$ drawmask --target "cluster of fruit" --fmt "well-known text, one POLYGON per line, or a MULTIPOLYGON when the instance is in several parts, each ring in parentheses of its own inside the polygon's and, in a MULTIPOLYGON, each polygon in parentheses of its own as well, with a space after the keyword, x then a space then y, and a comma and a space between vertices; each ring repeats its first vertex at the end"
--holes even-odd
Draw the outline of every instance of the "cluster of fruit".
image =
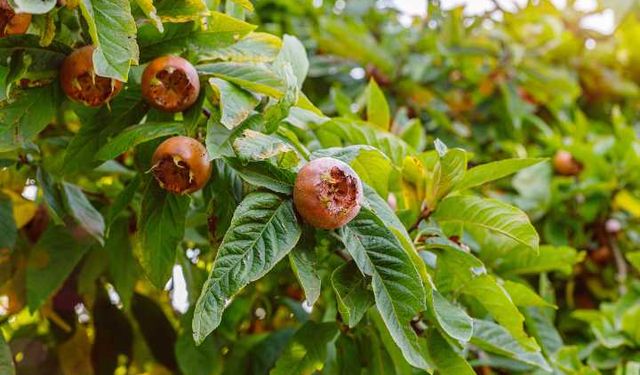
MULTIPOLYGON (((359 213, 362 196, 362 182, 350 166, 334 158, 319 158, 309 162, 299 171, 294 188, 294 204, 299 214, 312 226, 325 229, 335 229, 351 221, 359 213)), ((161 188, 175 194, 188 194, 199 190, 205 186, 211 175, 212 166, 206 148, 196 139, 184 136, 174 136, 161 143, 153 154, 151 171, 161 188)), ((195 67, 184 58, 170 55, 156 58, 147 65, 141 79, 142 95, 151 106, 161 111, 172 113, 182 112, 194 104, 200 94, 200 81, 195 67)), ((60 71, 60 84, 67 97, 74 101, 92 107, 99 107, 113 99, 123 87, 123 81, 96 75, 93 63, 94 47, 89 45, 75 50, 64 59, 60 71)), ((25 33, 32 17, 27 14, 16 14, 5 0, 0 0, 0 36, 25 33)))

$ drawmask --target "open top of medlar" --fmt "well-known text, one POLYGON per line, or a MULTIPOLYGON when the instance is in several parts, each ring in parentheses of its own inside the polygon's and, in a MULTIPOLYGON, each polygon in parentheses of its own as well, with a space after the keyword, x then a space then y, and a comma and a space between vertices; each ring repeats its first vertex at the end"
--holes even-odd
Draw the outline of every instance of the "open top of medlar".
POLYGON ((61 85, 66 95, 71 99, 88 106, 96 107, 100 106, 109 101, 122 89, 122 82, 111 78, 103 77, 96 75, 93 64, 92 56, 95 48, 92 46, 85 46, 75 50, 64 59, 60 72, 60 79, 61 85))
POLYGON ((203 145, 195 139, 183 136, 176 136, 166 140, 158 146, 152 157, 152 161, 153 165, 151 169, 153 175, 163 189, 175 194, 186 194, 191 193, 200 189, 207 183, 211 173, 211 164, 209 160, 207 151, 203 145))
POLYGON ((293 194, 296 210, 308 223, 315 227, 325 229, 333 229, 341 227, 353 219, 359 213, 363 193, 361 180, 352 168, 343 162, 333 158, 324 157, 310 161, 300 170, 296 179, 293 194))
POLYGON ((196 70, 190 62, 181 57, 169 55, 157 58, 150 63, 144 70, 142 78, 142 93, 145 99, 154 107, 160 110, 168 112, 180 112, 185 110, 195 103, 199 94, 200 86, 199 78, 196 70))

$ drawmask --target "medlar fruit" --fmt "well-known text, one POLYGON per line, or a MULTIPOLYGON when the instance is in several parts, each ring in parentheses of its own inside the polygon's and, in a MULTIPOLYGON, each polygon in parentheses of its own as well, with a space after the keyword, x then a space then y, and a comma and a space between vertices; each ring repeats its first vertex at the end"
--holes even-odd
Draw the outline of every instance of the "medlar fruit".
POLYGON ((7 0, 0 0, 0 37, 4 37, 8 35, 23 34, 26 32, 31 22, 32 15, 28 13, 16 13, 10 5, 9 5, 7 0))
POLYGON ((324 229, 334 229, 345 225, 357 215, 360 209, 363 192, 362 184, 359 177, 349 165, 333 158, 325 157, 311 160, 299 172, 296 179, 293 194, 294 202, 297 212, 312 226, 324 229))
POLYGON ((195 139, 183 136, 176 136, 166 140, 159 145, 152 157, 152 161, 153 165, 151 169, 153 175, 163 189, 175 194, 186 194, 191 193, 200 189, 207 183, 211 173, 211 164, 209 160, 207 151, 203 145, 195 139))
POLYGON ((64 59, 60 72, 60 80, 62 88, 66 95, 71 99, 88 106, 97 107, 111 100, 122 88, 122 82, 115 79, 100 76, 96 75, 93 64, 92 56, 95 48, 92 46, 85 46, 75 50, 64 59))
POLYGON ((200 84, 197 72, 193 65, 181 57, 169 55, 157 58, 150 63, 145 69, 142 76, 142 93, 147 102, 157 109, 164 111, 173 113, 183 111, 190 107, 197 99, 200 89, 200 84))
POLYGON ((574 176, 580 173, 582 169, 582 165, 576 160, 574 158, 570 152, 564 150, 560 150, 554 155, 553 160, 553 165, 556 172, 561 175, 568 176, 574 176))

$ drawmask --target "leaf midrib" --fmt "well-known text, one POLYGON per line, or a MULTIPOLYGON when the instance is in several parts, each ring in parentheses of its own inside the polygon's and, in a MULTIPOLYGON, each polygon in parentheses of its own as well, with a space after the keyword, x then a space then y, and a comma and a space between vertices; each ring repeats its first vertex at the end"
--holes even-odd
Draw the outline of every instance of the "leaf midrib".
MULTIPOLYGON (((249 250, 253 249, 257 245, 258 239, 262 237, 266 229, 271 223, 277 215, 286 202, 287 201, 281 200, 278 207, 274 211, 273 215, 269 218, 262 228, 257 237, 253 240, 251 244, 241 257, 237 261, 233 263, 231 267, 228 267, 228 270, 230 270, 237 266, 237 264, 244 260, 247 254, 249 254, 249 250)), ((223 277, 225 277, 230 273, 227 271, 214 280, 211 284, 211 288, 218 284, 218 281, 223 277)), ((214 270, 217 263, 218 257, 216 257, 216 261, 213 268, 214 270)), ((222 255, 222 251, 220 251, 218 256, 222 255)))

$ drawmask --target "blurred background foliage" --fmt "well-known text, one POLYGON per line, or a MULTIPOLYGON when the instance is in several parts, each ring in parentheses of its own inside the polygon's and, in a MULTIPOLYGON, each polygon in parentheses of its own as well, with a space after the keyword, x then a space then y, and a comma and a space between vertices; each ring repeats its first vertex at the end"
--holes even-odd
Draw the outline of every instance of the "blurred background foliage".
MULTIPOLYGON (((541 243, 578 248, 585 257, 582 262, 559 273, 546 274, 544 269, 532 269, 526 277, 540 285, 540 294, 552 295, 559 308, 551 312, 558 330, 537 333, 548 338, 546 351, 551 352, 559 348, 555 339, 575 347, 564 347, 559 354, 565 361, 567 373, 617 369, 617 373, 639 373, 640 285, 638 278, 640 267, 640 47, 640 7, 636 1, 531 1, 527 2, 471 1, 464 3, 429 1, 422 13, 420 1, 325 1, 269 0, 258 1, 255 21, 271 33, 299 35, 310 54, 311 69, 303 91, 328 115, 365 118, 366 85, 372 78, 381 86, 392 108, 393 132, 419 150, 439 138, 450 146, 460 146, 473 153, 471 165, 511 157, 552 157, 559 151, 569 151, 581 167, 578 176, 567 176, 554 170, 552 163, 538 165, 518 173, 512 180, 490 186, 484 193, 512 202, 529 213, 541 234, 541 243), (581 368, 580 361, 593 369, 581 368), (406 11, 418 9, 417 16, 406 11)), ((410 194, 397 198, 399 215, 408 224, 419 214, 410 194)), ((497 243, 494 251, 477 254, 486 264, 499 273, 505 256, 497 243)))

